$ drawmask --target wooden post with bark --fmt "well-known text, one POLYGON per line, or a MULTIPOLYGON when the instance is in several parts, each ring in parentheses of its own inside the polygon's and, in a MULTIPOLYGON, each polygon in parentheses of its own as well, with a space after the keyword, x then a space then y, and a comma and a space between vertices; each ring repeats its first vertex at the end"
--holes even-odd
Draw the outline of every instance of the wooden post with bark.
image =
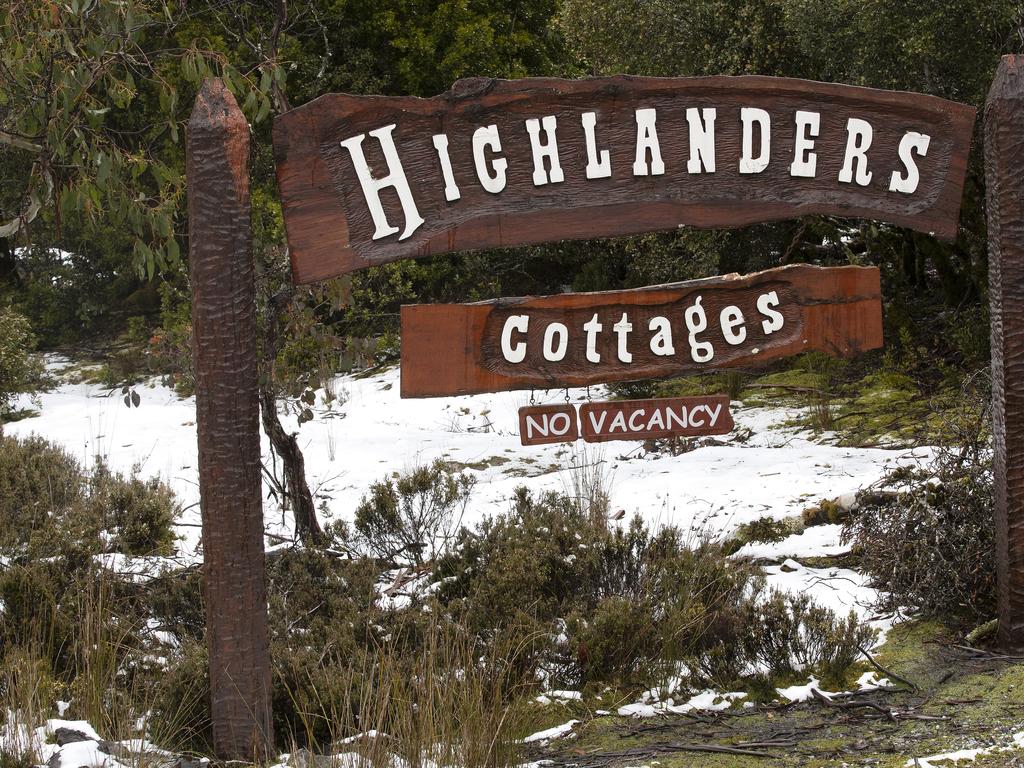
POLYGON ((187 132, 187 166, 190 268, 204 566, 203 564, 214 750, 220 759, 262 760, 272 751, 271 680, 263 527, 254 267, 251 243, 249 175, 249 126, 232 95, 218 78, 206 81, 196 99, 187 132))
POLYGON ((1024 55, 1003 56, 987 99, 984 116, 989 261, 995 498, 995 551, 1000 645, 1007 649, 1024 650, 1024 55))

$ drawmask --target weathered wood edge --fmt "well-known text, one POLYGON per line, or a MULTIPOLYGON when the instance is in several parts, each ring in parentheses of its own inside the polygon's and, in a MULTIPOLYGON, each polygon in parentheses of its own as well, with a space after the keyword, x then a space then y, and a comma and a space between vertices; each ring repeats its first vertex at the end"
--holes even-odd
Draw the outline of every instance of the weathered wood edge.
MULTIPOLYGON (((353 271, 345 265, 361 259, 348 247, 348 223, 342 204, 319 168, 321 138, 315 129, 322 125, 321 114, 336 109, 335 103, 349 104, 354 113, 386 100, 396 107, 416 112, 441 104, 452 104, 486 95, 535 96, 539 93, 574 93, 591 90, 615 93, 630 86, 677 88, 683 83, 689 89, 752 89, 776 96, 810 95, 905 110, 910 97, 917 106, 952 121, 952 157, 962 160, 951 164, 935 208, 959 211, 966 174, 966 161, 976 108, 930 95, 808 80, 755 75, 666 78, 619 75, 611 77, 570 80, 554 78, 526 78, 518 80, 475 78, 457 81, 448 91, 433 97, 358 96, 347 94, 325 94, 274 119, 273 132, 274 154, 295 283, 310 283, 353 271), (302 216, 305 207, 321 211, 314 226, 302 216)), ((877 210, 823 202, 785 206, 750 203, 738 214, 733 207, 676 202, 664 203, 680 223, 699 229, 739 226, 816 214, 826 214, 882 220, 952 240, 958 232, 958 216, 893 215, 882 218, 877 210)), ((481 225, 501 221, 509 225, 521 218, 531 217, 539 231, 548 219, 564 224, 561 240, 576 240, 594 236, 587 228, 594 217, 608 215, 615 210, 632 208, 632 203, 580 209, 559 209, 514 215, 485 215, 471 219, 481 225)), ((662 223, 646 224, 637 216, 637 226, 608 236, 617 236, 675 229, 662 223)), ((433 249, 434 237, 408 258, 461 250, 474 250, 476 246, 433 249)), ((545 243, 551 238, 525 236, 508 246, 545 243)), ((365 266, 387 263, 404 257, 368 261, 365 266)))
POLYGON ((643 370, 567 375, 556 381, 530 381, 489 371, 477 361, 488 313, 502 306, 530 304, 531 309, 560 304, 568 298, 583 303, 588 300, 611 305, 618 297, 650 297, 653 304, 657 292, 666 290, 666 286, 650 286, 642 289, 495 300, 471 304, 407 305, 401 308, 402 338, 401 397, 407 398, 451 396, 525 389, 545 389, 652 378, 662 378, 728 368, 755 369, 772 360, 814 349, 843 358, 883 346, 882 329, 880 274, 877 267, 790 265, 743 276, 729 274, 724 283, 717 277, 667 284, 670 291, 690 290, 711 285, 725 289, 740 289, 760 283, 779 280, 792 283, 804 310, 804 338, 767 351, 756 362, 748 360, 713 366, 680 366, 668 374, 643 370), (831 286, 851 274, 855 290, 846 295, 838 295, 831 286), (436 354, 440 343, 451 348, 451 359, 440 360, 436 354), (855 339, 836 336, 839 328, 858 328, 855 339))

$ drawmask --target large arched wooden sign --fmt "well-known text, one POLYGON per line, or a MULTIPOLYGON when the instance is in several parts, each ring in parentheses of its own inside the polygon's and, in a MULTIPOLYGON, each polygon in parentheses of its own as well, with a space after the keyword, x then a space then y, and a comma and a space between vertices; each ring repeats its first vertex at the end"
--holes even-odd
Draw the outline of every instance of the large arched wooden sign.
POLYGON ((333 277, 375 264, 454 251, 646 232, 686 226, 723 228, 814 213, 880 219, 949 239, 955 235, 975 108, 924 95, 770 77, 643 78, 622 76, 575 81, 554 79, 464 80, 434 99, 328 94, 277 119, 273 130, 277 169, 295 281, 302 283, 333 277))

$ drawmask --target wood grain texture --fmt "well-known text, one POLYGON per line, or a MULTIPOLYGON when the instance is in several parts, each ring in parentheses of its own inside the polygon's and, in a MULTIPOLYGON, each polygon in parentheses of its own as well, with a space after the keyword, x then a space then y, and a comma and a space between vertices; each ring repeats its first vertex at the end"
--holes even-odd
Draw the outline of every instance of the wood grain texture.
MULTIPOLYGON (((629 234, 687 226, 719 228, 814 214, 875 218, 952 239, 956 229, 975 108, 925 95, 771 77, 652 78, 620 76, 579 80, 543 78, 506 81, 479 78, 457 82, 450 91, 432 98, 326 95, 275 119, 274 142, 278 177, 295 281, 305 284, 376 264, 454 251, 629 234), (394 140, 418 210, 426 222, 404 241, 396 234, 374 241, 369 212, 349 154, 339 142, 395 122, 394 140), (525 119, 557 116, 557 146, 565 181, 534 187, 531 146, 525 119), (740 174, 741 107, 765 108, 771 116, 770 163, 760 174, 740 174), (471 148, 474 129, 495 124, 508 165, 506 189, 496 194, 485 191, 478 181, 471 148), (688 173, 689 139, 685 111, 689 108, 715 107, 716 172, 688 173), (868 186, 839 182, 850 118, 866 119, 875 129, 867 156, 872 178, 868 186), (636 108, 655 108, 664 175, 635 176, 636 108), (814 178, 791 177, 797 109, 820 112, 821 126, 814 145, 818 165, 814 178), (922 180, 915 193, 889 191, 891 172, 902 169, 897 148, 907 130, 930 135, 928 155, 916 158, 922 180), (589 110, 596 113, 596 147, 610 151, 611 177, 586 179, 587 150, 580 116, 589 110), (462 198, 446 201, 440 163, 431 136, 446 133, 454 176, 462 198)), ((362 146, 377 179, 388 170, 378 140, 368 137, 362 146)), ((389 222, 401 226, 403 217, 394 190, 385 190, 382 199, 389 222)))
POLYGON ((467 304, 437 305, 408 305, 402 307, 401 397, 445 396, 533 388, 553 388, 676 376, 725 368, 754 369, 774 359, 816 349, 843 358, 883 346, 879 271, 872 267, 822 267, 794 265, 745 276, 733 275, 632 290, 507 299, 467 304), (503 318, 515 313, 539 318, 521 338, 527 341, 527 358, 520 364, 507 363, 498 348, 503 318), (706 364, 692 360, 683 315, 699 296, 707 309, 708 329, 695 338, 713 343, 715 357, 706 364), (783 328, 769 335, 763 333, 760 315, 748 314, 756 296, 773 289, 784 303, 779 309, 787 317, 783 328), (676 355, 657 357, 650 352, 646 318, 660 314, 671 319, 676 355), (548 362, 541 355, 545 321, 559 319, 569 328, 568 350, 562 362, 548 362), (747 316, 747 339, 740 345, 725 343, 716 310, 728 303, 740 307, 747 316), (625 312, 633 319, 632 363, 620 362, 611 324, 625 312), (596 313, 604 322, 598 345, 602 361, 596 364, 586 361, 582 327, 596 313))
POLYGON ((604 442, 616 440, 638 440, 674 437, 690 437, 728 434, 734 427, 728 396, 684 397, 584 403, 580 409, 581 437, 588 442, 604 442))
POLYGON ((985 153, 989 257, 995 498, 995 551, 1000 644, 1008 650, 1024 651, 1024 56, 1003 56, 985 106, 985 153))
POLYGON ((521 407, 518 413, 521 444, 525 446, 572 442, 579 438, 579 428, 577 408, 571 403, 539 405, 521 407))
POLYGON ((261 762, 272 755, 271 676, 264 557, 261 466, 257 378, 254 264, 250 241, 249 125, 221 80, 207 80, 198 94, 187 128, 187 164, 190 278, 192 289, 193 346, 202 522, 203 568, 211 692, 211 711, 214 748, 218 758, 261 762))

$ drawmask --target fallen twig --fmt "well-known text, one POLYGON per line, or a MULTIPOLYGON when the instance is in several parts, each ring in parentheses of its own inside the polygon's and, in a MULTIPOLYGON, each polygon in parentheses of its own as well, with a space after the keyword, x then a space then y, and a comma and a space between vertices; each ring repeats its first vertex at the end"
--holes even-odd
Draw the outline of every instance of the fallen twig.
POLYGON ((919 686, 910 680, 899 675, 884 667, 865 649, 858 646, 858 650, 863 654, 874 668, 888 677, 892 678, 908 686, 913 690, 920 690, 919 686))

